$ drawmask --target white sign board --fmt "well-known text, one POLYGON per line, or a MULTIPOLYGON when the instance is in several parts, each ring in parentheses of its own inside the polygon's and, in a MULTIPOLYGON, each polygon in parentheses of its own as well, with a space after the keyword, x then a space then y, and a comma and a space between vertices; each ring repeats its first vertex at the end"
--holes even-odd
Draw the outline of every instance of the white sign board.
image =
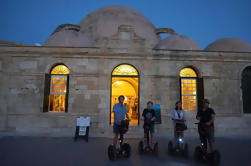
POLYGON ((84 126, 80 126, 79 129, 79 135, 81 136, 85 136, 86 134, 86 127, 84 126))
POLYGON ((90 126, 90 117, 85 117, 87 118, 83 117, 79 117, 78 119, 77 117, 77 126, 90 126))

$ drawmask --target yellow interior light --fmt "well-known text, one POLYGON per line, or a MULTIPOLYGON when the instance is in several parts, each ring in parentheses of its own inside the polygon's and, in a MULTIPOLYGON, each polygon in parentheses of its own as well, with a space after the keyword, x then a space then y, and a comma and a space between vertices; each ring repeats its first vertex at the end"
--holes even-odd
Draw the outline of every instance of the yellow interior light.
POLYGON ((123 64, 118 66, 113 70, 112 75, 123 75, 134 76, 138 76, 138 72, 137 71, 133 66, 125 64, 123 64))
POLYGON ((68 68, 64 65, 58 65, 56 66, 52 69, 51 74, 70 74, 70 72, 68 68))
POLYGON ((193 69, 189 68, 183 68, 180 72, 180 77, 197 77, 197 75, 195 71, 193 69))
POLYGON ((67 88, 67 76, 64 76, 70 73, 69 69, 66 66, 62 65, 57 65, 52 69, 51 74, 53 74, 51 77, 50 89, 49 102, 49 110, 52 111, 65 111, 65 107, 67 88))
POLYGON ((124 104, 126 107, 129 116, 131 120, 129 125, 138 125, 139 110, 139 106, 138 99, 139 101, 138 82, 139 78, 134 76, 138 76, 138 72, 137 71, 133 66, 125 64, 123 64, 118 66, 113 70, 112 75, 116 77, 112 77, 112 89, 111 94, 112 92, 111 103, 111 122, 113 125, 114 121, 114 117, 113 108, 114 104, 118 103, 118 98, 121 94, 125 96, 124 104))

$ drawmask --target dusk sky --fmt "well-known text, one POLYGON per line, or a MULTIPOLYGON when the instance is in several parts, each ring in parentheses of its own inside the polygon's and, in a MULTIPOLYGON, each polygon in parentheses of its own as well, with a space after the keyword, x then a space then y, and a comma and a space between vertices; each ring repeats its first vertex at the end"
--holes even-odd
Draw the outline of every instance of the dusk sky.
POLYGON ((114 5, 119 5, 128 7, 138 11, 147 17, 154 24, 156 28, 166 27, 173 28, 179 34, 185 35, 197 41, 201 48, 205 48, 210 43, 220 38, 231 37, 242 39, 251 44, 251 0, 0 0, 0 22, 1 26, 0 30, 0 40, 4 40, 33 45, 37 43, 43 44, 44 42, 55 29, 58 25, 67 23, 74 24, 79 24, 82 19, 89 13, 102 7, 114 5))

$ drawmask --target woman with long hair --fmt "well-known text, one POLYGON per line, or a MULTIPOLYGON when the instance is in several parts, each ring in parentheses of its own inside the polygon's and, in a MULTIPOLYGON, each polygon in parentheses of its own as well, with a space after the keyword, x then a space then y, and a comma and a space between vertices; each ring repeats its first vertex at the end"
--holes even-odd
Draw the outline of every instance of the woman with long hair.
POLYGON ((176 141, 178 137, 181 136, 183 137, 183 132, 186 128, 184 127, 186 127, 185 123, 186 119, 186 112, 182 109, 182 105, 181 101, 177 101, 175 104, 175 108, 173 109, 171 113, 171 117, 173 121, 174 127, 174 137, 176 141))

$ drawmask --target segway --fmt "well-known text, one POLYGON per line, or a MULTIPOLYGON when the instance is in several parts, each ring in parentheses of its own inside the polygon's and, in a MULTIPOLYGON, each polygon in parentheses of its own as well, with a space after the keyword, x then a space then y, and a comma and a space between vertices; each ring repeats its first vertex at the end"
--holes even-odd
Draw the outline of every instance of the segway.
POLYGON ((143 141, 140 141, 138 145, 138 151, 140 155, 144 153, 151 153, 155 155, 156 157, 158 154, 158 142, 154 143, 154 144, 153 148, 150 144, 149 138, 150 130, 150 125, 154 122, 150 120, 146 121, 145 120, 144 129, 145 131, 143 132, 146 132, 146 136, 147 142, 146 146, 144 148, 144 144, 143 141))
POLYGON ((111 145, 109 145, 108 150, 108 156, 110 160, 116 160, 118 158, 129 158, 131 153, 131 148, 129 144, 127 143, 123 143, 124 139, 123 141, 124 137, 123 139, 124 134, 128 131, 129 121, 130 120, 122 120, 120 125, 119 126, 119 135, 120 133, 119 142, 119 146, 117 149, 115 146, 111 145))
POLYGON ((207 151, 208 143, 207 145, 208 136, 209 130, 208 132, 209 126, 206 125, 202 123, 194 123, 198 125, 198 129, 200 137, 201 145, 196 147, 195 150, 194 154, 194 158, 196 161, 209 163, 210 165, 215 166, 219 166, 220 164, 220 160, 221 156, 219 151, 218 150, 214 150, 212 153, 208 153, 207 151))
POLYGON ((175 127, 175 131, 178 136, 174 141, 169 141, 168 146, 168 154, 171 155, 178 155, 186 157, 188 157, 188 145, 185 141, 184 137, 182 133, 183 133, 185 129, 180 124, 176 123, 175 127))

